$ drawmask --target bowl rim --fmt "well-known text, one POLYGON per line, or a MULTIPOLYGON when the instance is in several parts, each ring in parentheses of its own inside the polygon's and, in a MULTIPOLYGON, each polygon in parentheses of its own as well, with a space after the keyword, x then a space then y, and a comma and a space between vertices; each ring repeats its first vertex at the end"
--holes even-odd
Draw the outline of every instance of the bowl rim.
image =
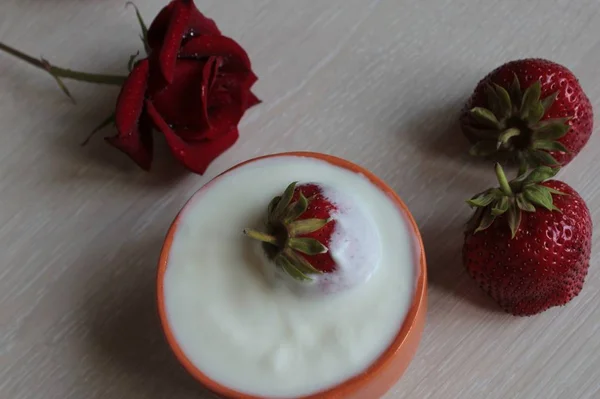
POLYGON ((342 158, 323 153, 304 151, 289 151, 255 157, 239 163, 219 174, 201 187, 189 198, 176 215, 169 228, 163 243, 160 254, 157 273, 157 298, 159 318, 167 342, 180 364, 184 367, 189 374, 211 391, 228 398, 251 399, 263 399, 263 397, 237 391, 214 380, 203 372, 191 362, 180 347, 168 322, 164 297, 164 276, 166 272, 171 247, 182 213, 199 194, 208 189, 217 180, 224 175, 244 165, 265 159, 288 156, 305 157, 321 160, 353 172, 362 174, 387 195, 403 213, 411 228, 417 249, 416 254, 419 264, 415 277, 413 298, 408 312, 399 330, 392 342, 374 362, 361 373, 325 390, 306 396, 299 397, 296 399, 321 399, 345 397, 367 385, 372 378, 377 375, 391 363, 397 353, 403 346, 412 332, 419 333, 417 317, 422 306, 424 306, 426 293, 427 269, 423 240, 415 220, 408 208, 396 192, 381 179, 365 168, 342 158))

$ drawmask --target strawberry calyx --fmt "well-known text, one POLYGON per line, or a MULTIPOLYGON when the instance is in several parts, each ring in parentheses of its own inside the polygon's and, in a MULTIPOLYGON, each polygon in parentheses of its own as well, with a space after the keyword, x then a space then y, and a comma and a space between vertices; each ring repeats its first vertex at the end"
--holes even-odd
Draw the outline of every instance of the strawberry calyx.
POLYGON ((475 209, 474 213, 468 224, 467 231, 475 233, 482 231, 490 227, 498 217, 505 215, 511 231, 512 239, 516 236, 520 226, 523 212, 535 213, 538 207, 553 211, 561 211, 553 203, 552 194, 559 195, 566 195, 559 191, 541 184, 555 176, 560 169, 546 166, 539 166, 528 173, 522 173, 512 181, 508 181, 501 165, 498 162, 495 166, 496 175, 499 182, 499 187, 489 189, 476 195, 467 201, 468 205, 475 209))
POLYGON ((486 85, 485 91, 487 102, 487 107, 474 107, 469 112, 474 125, 466 127, 478 141, 470 148, 470 155, 488 157, 494 155, 506 155, 510 158, 516 158, 524 171, 527 167, 548 166, 558 166, 557 161, 549 152, 570 152, 567 148, 557 140, 566 135, 570 127, 568 123, 570 118, 561 118, 542 120, 553 104, 559 92, 553 93, 542 99, 541 94, 541 81, 536 81, 523 92, 518 78, 515 73, 513 82, 508 90, 495 83, 486 85))
POLYGON ((322 243, 316 239, 302 236, 319 230, 332 220, 315 218, 305 219, 299 219, 308 209, 310 200, 300 192, 297 200, 292 202, 297 182, 292 182, 285 190, 282 196, 277 196, 273 198, 268 207, 268 218, 266 224, 266 233, 247 228, 242 232, 251 238, 262 242, 264 251, 269 259, 274 262, 276 266, 295 279, 302 281, 312 281, 311 275, 324 273, 312 265, 303 255, 312 256, 329 252, 328 248, 322 243))

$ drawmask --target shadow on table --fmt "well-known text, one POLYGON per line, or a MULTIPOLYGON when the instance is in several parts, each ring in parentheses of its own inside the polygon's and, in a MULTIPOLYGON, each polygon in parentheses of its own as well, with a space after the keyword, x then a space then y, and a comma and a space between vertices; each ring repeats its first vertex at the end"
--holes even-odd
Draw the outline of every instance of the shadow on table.
POLYGON ((127 155, 107 143, 103 138, 117 135, 117 129, 111 125, 96 133, 93 137, 85 146, 80 145, 88 135, 102 119, 113 111, 118 91, 101 96, 91 102, 79 107, 74 107, 72 111, 65 115, 61 124, 66 128, 49 146, 56 156, 63 159, 75 168, 84 169, 85 178, 89 180, 104 180, 108 178, 126 181, 132 184, 161 187, 176 183, 190 174, 172 155, 163 137, 155 131, 153 137, 154 145, 152 166, 149 172, 142 170, 127 155))
MULTIPOLYGON (((424 156, 441 166, 452 164, 468 165, 473 169, 487 170, 489 174, 493 174, 493 165, 495 161, 470 155, 469 150, 472 145, 462 132, 459 121, 461 111, 468 96, 459 96, 446 102, 429 107, 424 107, 410 118, 401 131, 401 138, 410 141, 413 147, 422 152, 424 156)), ((505 169, 511 172, 517 172, 516 164, 504 164, 505 169)), ((450 168, 445 169, 448 174, 452 172, 450 168)))
POLYGON ((439 162, 453 162, 458 161, 476 166, 489 165, 489 162, 469 155, 469 149, 471 145, 461 131, 459 120, 460 113, 467 95, 456 97, 445 102, 424 107, 407 120, 403 137, 412 142, 414 148, 418 148, 425 155, 439 162))
POLYGON ((204 398, 215 397, 203 388, 179 365, 164 338, 157 313, 155 288, 156 274, 156 264, 161 246, 162 237, 152 240, 142 241, 124 246, 115 259, 115 267, 111 269, 109 264, 90 264, 89 267, 106 268, 110 271, 109 278, 105 278, 101 285, 94 287, 94 293, 88 298, 84 309, 87 324, 90 330, 89 344, 94 368, 101 364, 102 377, 106 379, 107 397, 147 398, 151 399, 200 397, 204 398))
POLYGON ((430 289, 452 294, 480 308, 497 313, 504 313, 485 292, 480 289, 475 281, 471 278, 463 267, 462 260, 463 227, 462 223, 455 224, 441 232, 435 228, 435 223, 430 223, 428 227, 421 229, 422 236, 427 257, 428 271, 428 281, 430 289))
MULTIPOLYGON (((118 131, 112 124, 95 133, 86 145, 81 145, 94 129, 114 112, 120 87, 98 85, 69 81, 65 82, 78 103, 73 104, 60 90, 50 76, 40 84, 32 84, 31 75, 43 73, 32 68, 25 68, 22 73, 24 78, 7 83, 11 91, 20 93, 18 106, 24 109, 42 108, 43 115, 48 115, 48 123, 41 126, 42 132, 37 132, 43 146, 47 158, 53 160, 46 172, 54 180, 84 179, 89 182, 99 181, 103 183, 109 180, 121 180, 133 185, 162 187, 176 183, 190 174, 172 155, 162 135, 154 132, 154 154, 152 167, 149 173, 138 167, 127 155, 105 142, 104 138, 116 135, 118 131)), ((127 59, 128 55, 113 54, 115 59, 127 59)), ((94 69, 100 71, 109 70, 98 64, 94 69)))
POLYGON ((411 147, 420 152, 421 161, 414 170, 429 184, 422 184, 423 192, 416 193, 408 205, 417 212, 415 216, 423 238, 428 264, 428 280, 432 290, 438 289, 464 299, 478 307, 493 311, 499 311, 497 305, 469 277, 462 264, 462 251, 464 224, 469 216, 464 200, 489 184, 488 175, 483 173, 471 173, 475 170, 489 168, 491 174, 491 162, 470 156, 468 152, 470 144, 461 131, 458 118, 468 94, 463 95, 422 110, 411 117, 403 127, 401 138, 411 143, 411 147))

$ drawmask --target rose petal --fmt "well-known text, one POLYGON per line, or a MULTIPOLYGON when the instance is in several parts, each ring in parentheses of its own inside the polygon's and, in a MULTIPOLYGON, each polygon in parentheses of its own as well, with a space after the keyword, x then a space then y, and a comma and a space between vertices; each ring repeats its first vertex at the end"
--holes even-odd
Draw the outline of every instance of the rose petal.
POLYGON ((149 69, 149 79, 148 86, 146 94, 148 97, 152 97, 167 87, 169 84, 165 79, 161 71, 159 56, 158 52, 152 51, 148 58, 150 66, 149 69))
POLYGON ((247 87, 254 82, 255 78, 253 74, 245 74, 245 80, 239 80, 240 74, 219 74, 215 81, 208 99, 208 104, 209 128, 201 132, 197 132, 195 136, 188 135, 191 139, 213 139, 227 132, 233 126, 237 126, 246 109, 250 93, 247 87))
POLYGON ((137 125, 144 103, 144 97, 147 86, 148 79, 149 63, 147 59, 143 59, 135 65, 122 87, 117 101, 115 115, 115 123, 120 135, 125 136, 131 134, 134 129, 137 125))
POLYGON ((149 47, 154 50, 160 47, 166 33, 173 8, 174 3, 172 2, 160 11, 152 22, 148 30, 147 35, 147 39, 149 47))
POLYGON ((240 81, 240 92, 241 96, 240 100, 242 107, 244 111, 250 107, 250 101, 259 100, 251 93, 250 89, 258 79, 254 73, 250 72, 240 81))
POLYGON ((231 104, 232 105, 211 110, 211 127, 205 132, 204 137, 211 140, 216 139, 225 134, 230 130, 234 128, 236 129, 245 111, 239 105, 231 104))
POLYGON ((146 170, 149 170, 152 160, 152 129, 150 123, 143 117, 141 117, 144 104, 144 94, 147 87, 149 64, 147 59, 143 59, 136 64, 122 87, 117 102, 115 113, 115 124, 118 131, 117 136, 105 138, 107 142, 124 152, 129 156, 141 167, 146 170))
POLYGON ((210 74, 215 61, 214 57, 211 62, 205 63, 193 60, 185 60, 181 59, 177 61, 173 82, 151 96, 153 104, 166 122, 177 130, 184 129, 201 130, 209 128, 205 89, 206 85, 212 85, 210 74))
POLYGON ((209 123, 205 129, 176 129, 178 134, 183 137, 185 141, 194 141, 206 139, 214 139, 228 132, 232 127, 236 127, 247 109, 250 100, 254 101, 259 100, 249 91, 248 87, 255 81, 255 75, 246 73, 244 81, 237 79, 243 74, 219 74, 214 81, 213 88, 208 99, 209 103, 208 111, 209 123))
POLYGON ((152 125, 145 115, 143 116, 133 130, 129 135, 124 135, 118 134, 112 137, 106 137, 105 140, 110 144, 126 154, 144 170, 149 170, 152 162, 153 150, 152 125))
POLYGON ((218 70, 222 61, 219 57, 210 57, 205 64, 202 73, 202 85, 201 89, 202 105, 202 110, 204 118, 207 126, 210 126, 210 122, 208 110, 209 95, 212 89, 217 76, 218 70))
POLYGON ((174 3, 173 9, 170 18, 169 22, 160 51, 159 60, 161 71, 166 81, 170 83, 173 81, 179 48, 187 28, 193 4, 191 1, 183 1, 181 0, 174 3))
POLYGON ((185 141, 172 130, 164 120, 150 101, 147 101, 147 111, 155 126, 159 130, 163 133, 170 148, 176 158, 185 166, 194 173, 203 174, 212 161, 235 143, 238 137, 238 132, 237 127, 233 127, 227 132, 214 140, 207 140, 188 142, 185 141))
POLYGON ((193 3, 192 12, 190 16, 188 27, 189 29, 188 34, 201 35, 222 35, 216 24, 214 20, 203 15, 193 3))
POLYGON ((232 103, 233 102, 240 105, 243 111, 248 108, 248 104, 250 97, 250 87, 254 84, 257 79, 255 75, 251 72, 247 72, 243 73, 237 73, 233 74, 229 73, 220 73, 214 85, 214 88, 209 97, 209 106, 210 108, 232 103))
MULTIPOLYGON (((154 50, 160 47, 165 36, 174 4, 174 2, 172 2, 162 9, 150 25, 147 36, 150 48, 154 50)), ((204 16, 193 3, 190 16, 184 36, 191 35, 205 34, 208 35, 220 35, 221 33, 213 20, 204 16)))
POLYGON ((205 35, 195 37, 186 42, 182 47, 179 56, 182 58, 191 58, 198 59, 213 56, 219 56, 224 58, 224 62, 221 68, 224 72, 246 72, 251 71, 251 65, 250 60, 245 50, 236 42, 232 39, 225 36, 210 36, 205 35))
POLYGON ((250 92, 249 93, 248 101, 247 105, 247 109, 259 104, 262 102, 254 93, 250 92))
POLYGON ((256 100, 260 101, 250 90, 250 89, 256 81, 257 77, 253 73, 242 84, 242 90, 243 95, 242 100, 242 104, 244 111, 257 103, 251 103, 251 101, 256 101, 256 100))
POLYGON ((209 111, 210 125, 195 127, 187 125, 174 125, 163 115, 161 110, 153 103, 154 108, 160 114, 162 119, 167 123, 172 130, 186 142, 196 141, 211 140, 215 139, 226 133, 233 128, 237 126, 245 110, 240 103, 231 100, 227 103, 217 107, 212 107, 209 111))

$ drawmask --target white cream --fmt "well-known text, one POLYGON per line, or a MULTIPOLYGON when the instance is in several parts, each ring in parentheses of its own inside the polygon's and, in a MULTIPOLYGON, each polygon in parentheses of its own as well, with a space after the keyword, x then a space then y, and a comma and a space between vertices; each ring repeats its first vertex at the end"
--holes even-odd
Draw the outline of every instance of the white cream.
POLYGON ((180 347, 193 364, 217 382, 242 392, 267 397, 291 398, 312 394, 330 387, 362 372, 387 348, 398 332, 411 304, 417 263, 416 244, 405 217, 390 199, 365 177, 311 158, 288 156, 254 161, 220 177, 190 201, 183 213, 173 241, 164 283, 165 304, 168 322, 180 347), (330 196, 345 204, 343 194, 354 196, 364 220, 346 220, 340 224, 343 228, 354 229, 355 224, 365 223, 373 228, 374 235, 367 235, 371 227, 357 232, 354 239, 366 240, 367 247, 380 250, 379 254, 353 254, 340 235, 331 254, 349 264, 363 257, 364 262, 379 259, 379 266, 364 269, 373 271, 363 284, 333 295, 298 296, 286 284, 272 285, 264 272, 272 273, 273 268, 265 268, 261 245, 241 234, 244 227, 260 227, 265 217, 267 204, 274 196, 279 195, 291 181, 318 183, 335 189, 330 196))

